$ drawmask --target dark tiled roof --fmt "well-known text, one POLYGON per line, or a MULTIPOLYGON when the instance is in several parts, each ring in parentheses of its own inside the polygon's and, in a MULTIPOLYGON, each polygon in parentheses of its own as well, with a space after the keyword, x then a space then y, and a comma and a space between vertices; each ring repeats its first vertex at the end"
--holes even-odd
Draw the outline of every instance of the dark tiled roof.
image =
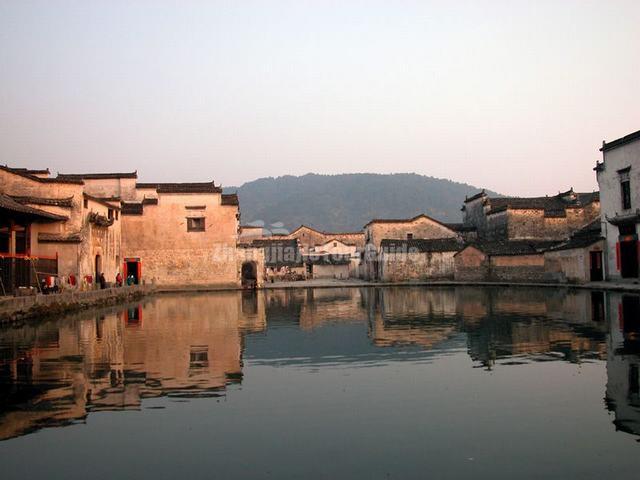
POLYGON ((318 265, 349 265, 351 261, 350 255, 331 255, 327 254, 321 255, 315 255, 312 254, 308 255, 303 255, 303 261, 305 264, 318 265))
POLYGON ((42 232, 38 234, 38 243, 81 243, 82 239, 80 233, 63 235, 59 234, 45 233, 42 232))
POLYGON ((122 173, 92 173, 70 174, 66 174, 58 173, 56 178, 69 179, 78 179, 82 180, 86 179, 90 180, 101 179, 121 179, 119 178, 136 179, 137 177, 137 171, 132 172, 122 173))
POLYGON ((467 225, 463 223, 446 223, 445 226, 457 232, 472 232, 477 230, 476 226, 471 225, 467 225))
POLYGON ((139 203, 123 202, 121 205, 121 211, 122 215, 143 215, 143 204, 139 203))
POLYGON ((588 247, 605 238, 602 236, 600 219, 596 219, 573 234, 570 239, 549 249, 552 251, 561 250, 565 250, 588 247))
POLYGON ((50 174, 49 168, 45 169, 36 169, 20 168, 12 167, 12 171, 13 170, 17 172, 20 172, 31 175, 46 175, 50 174))
POLYGON ((482 191, 470 197, 466 198, 465 199, 464 203, 468 203, 474 201, 478 199, 486 196, 486 193, 484 189, 482 191))
POLYGON ((151 188, 156 190, 159 193, 222 193, 222 189, 214 184, 213 180, 212 182, 182 183, 136 183, 136 188, 145 189, 151 188))
POLYGON ((6 211, 8 215, 12 215, 24 217, 32 221, 64 221, 68 219, 68 217, 51 213, 43 210, 38 209, 19 203, 9 196, 0 193, 0 210, 6 211))
POLYGON ((442 238, 438 239, 407 239, 403 240, 383 239, 381 242, 381 249, 387 253, 405 253, 410 251, 422 253, 433 252, 449 252, 458 251, 463 248, 463 243, 455 238, 442 238))
POLYGON ((265 266, 279 268, 283 266, 298 267, 303 265, 302 256, 296 239, 256 239, 252 241, 251 245, 255 247, 263 247, 265 255, 265 266))
POLYGON ((551 197, 506 197, 488 198, 486 201, 489 208, 488 215, 505 211, 509 209, 516 210, 544 210, 546 217, 565 217, 567 208, 581 208, 595 202, 599 202, 599 192, 583 193, 575 193, 571 190, 551 197))
POLYGON ((632 133, 608 143, 604 142, 600 151, 605 152, 618 147, 632 142, 640 139, 640 130, 632 133))
POLYGON ((142 204, 145 205, 157 205, 158 203, 158 198, 148 197, 144 197, 142 201, 142 204))
POLYGON ((237 206, 239 205, 239 201, 238 196, 237 194, 222 194, 221 199, 221 205, 237 206))
POLYGON ((555 241, 518 240, 517 240, 512 241, 474 242, 468 245, 474 247, 488 255, 493 256, 528 255, 541 253, 562 242, 555 241))
POLYGON ((41 183, 57 183, 76 184, 81 185, 85 183, 80 179, 76 179, 52 178, 42 178, 27 172, 29 172, 29 169, 19 168, 13 168, 6 166, 0 165, 0 169, 23 177, 41 183))
POLYGON ((48 206, 52 206, 65 207, 69 208, 72 207, 72 203, 73 197, 63 198, 45 198, 41 197, 21 196, 17 196, 11 195, 11 199, 12 198, 19 203, 24 204, 32 204, 48 206))
POLYGON ((365 228, 369 225, 373 223, 411 223, 421 218, 423 218, 434 222, 446 228, 450 228, 445 224, 425 214, 420 214, 416 216, 408 219, 374 219, 369 222, 364 226, 365 228))
POLYGON ((112 205, 107 200, 100 197, 96 197, 88 194, 87 193, 83 193, 83 197, 101 204, 106 207, 118 210, 120 210, 120 207, 112 205))

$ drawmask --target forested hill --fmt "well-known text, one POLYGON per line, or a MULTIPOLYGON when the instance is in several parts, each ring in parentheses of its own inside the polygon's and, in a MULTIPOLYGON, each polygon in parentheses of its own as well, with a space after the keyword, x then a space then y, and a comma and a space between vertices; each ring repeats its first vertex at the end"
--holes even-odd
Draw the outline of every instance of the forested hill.
MULTIPOLYGON (((372 218, 408 218, 423 212, 441 221, 461 222, 461 207, 466 196, 470 196, 480 191, 477 187, 448 180, 413 174, 351 174, 329 175, 308 174, 303 176, 286 176, 274 178, 264 178, 249 182, 239 187, 225 187, 225 193, 238 192, 240 201, 242 225, 262 220, 266 228, 280 223, 289 230, 303 224, 325 231, 358 231, 372 218)), ((497 194, 487 191, 491 195, 497 194)))

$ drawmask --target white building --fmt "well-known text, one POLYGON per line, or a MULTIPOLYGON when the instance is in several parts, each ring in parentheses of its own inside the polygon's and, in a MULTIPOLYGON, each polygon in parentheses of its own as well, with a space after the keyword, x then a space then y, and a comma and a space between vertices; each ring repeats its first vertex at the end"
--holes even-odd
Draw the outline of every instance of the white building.
POLYGON ((640 130, 608 143, 602 142, 603 161, 595 166, 600 192, 602 232, 606 239, 606 278, 614 280, 626 278, 635 279, 639 278, 639 259, 640 251, 638 239, 638 223, 640 223, 640 130))

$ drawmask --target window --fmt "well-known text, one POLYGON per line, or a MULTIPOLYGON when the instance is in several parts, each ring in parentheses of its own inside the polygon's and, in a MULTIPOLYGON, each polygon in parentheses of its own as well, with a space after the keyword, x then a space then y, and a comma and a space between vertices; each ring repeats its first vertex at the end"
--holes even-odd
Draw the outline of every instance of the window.
POLYGON ((199 217, 195 218, 187 218, 187 231, 192 232, 198 232, 205 231, 205 218, 203 217, 199 217))
POLYGON ((119 217, 119 213, 116 209, 115 214, 115 218, 117 221, 119 217))
POLYGON ((411 233, 407 233, 407 240, 409 240, 413 239, 413 234, 411 233))
POLYGON ((114 213, 113 209, 108 209, 108 219, 113 219, 113 213, 114 213))
POLYGON ((337 243, 338 242, 333 242, 333 246, 334 248, 338 246, 337 243))
POLYGON ((87 209, 88 207, 88 199, 85 198, 83 204, 84 208, 87 209))
POLYGON ((626 210, 631 208, 631 198, 630 183, 629 179, 621 180, 621 189, 622 209, 626 210))

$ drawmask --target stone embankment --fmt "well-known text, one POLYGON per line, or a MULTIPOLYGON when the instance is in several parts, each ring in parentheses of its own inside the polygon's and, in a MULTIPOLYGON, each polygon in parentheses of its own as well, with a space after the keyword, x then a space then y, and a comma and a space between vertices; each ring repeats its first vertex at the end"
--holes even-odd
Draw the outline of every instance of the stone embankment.
POLYGON ((43 295, 33 295, 14 297, 0 297, 0 323, 9 323, 38 317, 42 318, 69 313, 91 307, 112 305, 132 301, 154 292, 155 287, 147 285, 134 285, 117 288, 109 288, 100 290, 80 291, 66 291, 62 293, 43 295))

